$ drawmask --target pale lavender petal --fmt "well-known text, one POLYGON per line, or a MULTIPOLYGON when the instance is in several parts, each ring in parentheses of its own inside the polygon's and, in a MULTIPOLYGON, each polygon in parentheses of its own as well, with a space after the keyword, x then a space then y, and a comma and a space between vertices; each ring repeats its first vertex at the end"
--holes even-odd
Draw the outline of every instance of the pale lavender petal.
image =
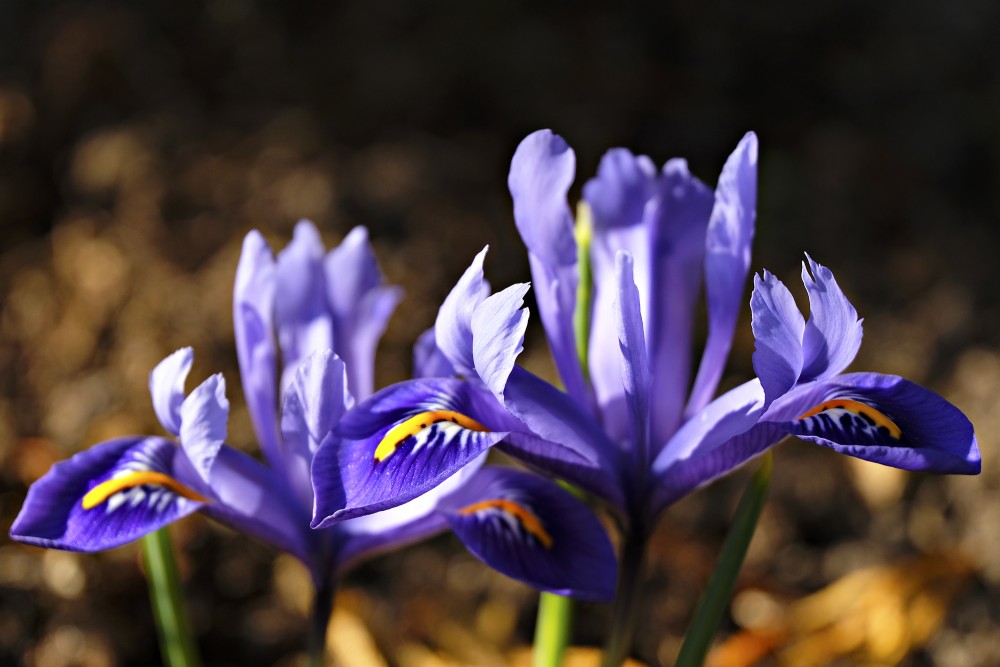
POLYGON ((283 361, 282 388, 286 387, 300 361, 316 350, 335 349, 332 317, 328 308, 326 281, 323 267, 324 247, 318 231, 310 222, 302 221, 296 225, 293 238, 289 245, 278 254, 275 272, 275 313, 276 329, 283 361))
POLYGON ((776 401, 767 418, 777 420, 779 411, 786 420, 774 422, 784 431, 848 455, 906 470, 956 474, 979 474, 981 467, 981 458, 973 426, 960 410, 937 394, 897 376, 868 373, 855 373, 805 385, 776 401))
POLYGON ((508 180, 509 189, 513 200, 515 224, 528 250, 533 284, 541 318, 556 366, 569 393, 581 400, 586 400, 586 390, 581 368, 577 357, 573 321, 578 287, 577 247, 573 232, 573 216, 567 202, 567 194, 575 175, 575 154, 562 138, 548 130, 541 130, 531 134, 520 143, 512 159, 508 180))
POLYGON ((702 486, 732 470, 784 438, 786 434, 772 424, 763 425, 759 421, 764 411, 764 392, 758 379, 754 379, 720 396, 684 424, 661 451, 652 466, 655 482, 654 490, 648 503, 649 519, 655 518, 663 508, 702 486))
POLYGON ((803 369, 801 375, 802 381, 827 379, 843 371, 853 360, 861 344, 863 331, 855 309, 840 289, 831 271, 813 260, 807 255, 808 268, 803 263, 802 278, 808 292, 810 305, 810 316, 805 326, 803 341, 803 369))
POLYGON ((756 135, 751 132, 746 134, 728 159, 721 173, 715 194, 715 202, 707 231, 705 264, 709 327, 706 345, 685 415, 689 417, 697 412, 710 401, 715 392, 731 347, 736 324, 743 302, 743 292, 749 267, 756 212, 758 144, 756 135))
POLYGON ((313 456, 322 442, 339 422, 346 409, 353 402, 348 391, 345 364, 330 350, 313 353, 300 364, 285 394, 281 417, 282 447, 286 475, 293 490, 306 508, 312 510, 313 496, 310 473, 313 456))
POLYGON ((658 477, 656 486, 649 505, 649 515, 647 520, 652 521, 664 508, 741 466, 787 437, 787 433, 772 422, 758 422, 745 431, 737 434, 719 445, 681 461, 658 477))
POLYGON ((529 251, 549 266, 573 265, 577 260, 576 244, 573 234, 573 218, 566 197, 575 175, 575 154, 563 139, 549 130, 539 130, 527 136, 519 145, 512 159, 508 180, 508 186, 513 200, 515 222, 522 238, 529 251))
POLYGON ((615 148, 608 151, 601 159, 596 177, 588 181, 583 187, 583 197, 591 208, 595 234, 612 228, 642 225, 647 202, 659 195, 657 168, 647 156, 635 156, 625 148, 615 148))
POLYGON ((539 258, 529 252, 529 262, 532 278, 532 283, 540 317, 554 362, 568 393, 581 401, 587 401, 589 397, 577 351, 574 324, 574 318, 579 280, 578 266, 574 264, 556 266, 543 263, 539 258))
POLYGON ((413 378, 434 377, 450 377, 456 373, 454 368, 437 346, 434 327, 431 327, 423 332, 418 338, 413 349, 413 378))
POLYGON ((38 546, 75 551, 99 551, 123 545, 164 526, 203 507, 207 499, 194 488, 199 480, 177 479, 174 462, 185 459, 180 449, 172 441, 154 437, 128 437, 101 443, 53 466, 50 471, 32 485, 21 510, 10 529, 12 539, 38 546))
POLYGON ((439 310, 435 325, 435 333, 437 346, 459 373, 474 374, 475 365, 473 351, 472 316, 477 306, 490 295, 490 286, 483 276, 483 263, 488 249, 488 245, 478 254, 448 295, 439 310))
MULTIPOLYGON (((643 312, 648 312, 651 233, 647 223, 612 228, 602 231, 595 227, 591 249, 592 269, 594 279, 592 321, 588 352, 588 362, 591 382, 604 429, 617 442, 625 443, 630 433, 630 422, 621 371, 621 357, 616 329, 611 324, 615 317, 615 302, 618 297, 615 258, 617 252, 622 249, 634 251, 633 258, 639 291, 640 307, 643 312)), ((651 201, 647 214, 653 215, 656 203, 651 201)))
POLYGON ((805 325, 803 318, 786 286, 769 272, 765 271, 762 278, 755 275, 753 293, 751 297, 752 328, 756 343, 753 358, 754 369, 762 384, 768 403, 792 388, 800 376, 803 363, 802 341, 805 325))
MULTIPOLYGON (((338 349, 343 349, 348 370, 348 378, 352 393, 359 400, 366 398, 374 391, 374 374, 376 350, 379 342, 396 307, 403 297, 403 289, 393 286, 381 286, 375 288, 366 294, 359 303, 353 319, 352 329, 343 328, 343 335, 338 333, 337 341, 338 349)), ((345 319, 338 317, 335 321, 338 325, 334 328, 339 332, 345 319)))
POLYGON ((184 450, 200 476, 207 482, 211 482, 211 472, 216 457, 226 438, 229 409, 229 403, 225 395, 225 381, 221 373, 210 377, 195 389, 184 401, 180 409, 181 423, 179 438, 184 450))
POLYGON ((691 381, 692 333, 702 281, 705 252, 705 235, 713 203, 713 192, 689 172, 685 160, 673 159, 664 166, 661 179, 662 198, 653 218, 653 259, 651 263, 651 303, 645 319, 652 374, 651 404, 653 444, 657 448, 663 445, 679 426, 691 381))
POLYGON ((219 451, 212 471, 211 490, 215 500, 204 507, 205 513, 239 531, 296 556, 315 572, 323 566, 317 560, 312 541, 315 537, 309 529, 309 513, 307 508, 301 506, 290 490, 284 477, 247 455, 228 446, 223 446, 219 451))
POLYGON ((523 341, 528 319, 528 309, 522 309, 524 296, 530 287, 527 283, 513 285, 485 299, 474 311, 471 322, 471 329, 473 336, 473 356, 475 368, 479 376, 502 404, 504 398, 504 388, 517 357, 523 349, 523 341))
POLYGON ((377 345, 396 306, 402 298, 402 290, 396 287, 384 285, 365 227, 355 227, 345 238, 341 244, 327 255, 324 264, 330 306, 333 315, 335 350, 347 365, 349 383, 353 395, 360 400, 368 397, 374 389, 374 364, 377 345))
POLYGON ((619 250, 616 259, 618 296, 615 303, 614 317, 620 355, 621 381, 623 385, 630 418, 632 457, 637 470, 644 470, 649 462, 649 441, 650 379, 648 359, 639 302, 639 293, 633 278, 633 267, 631 254, 619 250))
POLYGON ((233 304, 234 316, 234 331, 242 384, 247 404, 258 439, 269 464, 280 471, 282 465, 278 437, 276 348, 273 336, 274 288, 274 257, 260 233, 252 230, 245 238, 235 280, 233 304))
POLYGON ((149 385, 154 411, 162 426, 173 435, 178 435, 180 431, 180 408, 185 398, 184 386, 193 362, 193 350, 189 346, 176 351, 161 361, 150 374, 149 385))
MULTIPOLYGON (((651 279, 653 242, 660 194, 659 175, 655 166, 647 156, 635 156, 626 149, 619 148, 608 151, 601 160, 596 177, 587 182, 582 194, 590 207, 593 221, 593 235, 591 247, 591 266, 594 290, 591 333, 588 351, 588 360, 591 382, 605 429, 615 441, 624 442, 630 437, 631 425, 621 374, 621 360, 617 332, 610 324, 616 316, 616 302, 619 296, 616 256, 622 250, 629 252, 632 257, 634 280, 638 290, 641 313, 649 313, 654 286, 651 279)), ((644 334, 650 341, 650 330, 646 321, 644 334)))
POLYGON ((694 417, 686 422, 663 448, 653 462, 652 469, 655 475, 660 476, 679 462, 710 450, 738 434, 746 431, 761 418, 765 408, 765 395, 759 379, 753 379, 725 393, 714 400, 694 417))

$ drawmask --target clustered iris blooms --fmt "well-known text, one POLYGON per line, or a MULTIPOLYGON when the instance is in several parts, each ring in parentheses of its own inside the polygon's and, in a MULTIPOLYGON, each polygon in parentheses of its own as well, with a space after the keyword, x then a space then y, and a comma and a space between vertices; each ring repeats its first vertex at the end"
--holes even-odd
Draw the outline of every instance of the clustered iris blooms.
MULTIPOLYGON (((341 423, 355 424, 349 408, 372 392, 375 347, 400 296, 398 288, 384 285, 363 228, 353 230, 340 246, 326 255, 317 231, 309 222, 298 224, 292 243, 275 257, 259 233, 251 232, 245 239, 235 281, 234 322, 239 365, 248 407, 267 465, 226 444, 228 409, 223 376, 214 374, 185 396, 184 384, 193 362, 193 350, 185 347, 166 358, 150 374, 153 409, 165 430, 177 437, 133 436, 101 443, 55 466, 32 486, 10 533, 15 540, 46 547, 78 551, 97 551, 125 544, 197 510, 299 558, 308 568, 319 593, 331 596, 337 575, 361 559, 449 528, 479 557, 497 569, 541 589, 588 598, 610 599, 616 563, 611 544, 593 513, 581 502, 543 477, 510 468, 482 467, 483 456, 422 496, 393 509, 314 531, 309 525, 314 502, 309 473, 315 453, 341 423)), ((431 429, 443 434, 458 427, 444 415, 431 429)), ((493 442, 502 436, 476 432, 474 439, 493 442)))
POLYGON ((581 257, 567 194, 575 176, 575 155, 563 139, 547 130, 524 138, 514 155, 509 176, 515 222, 528 251, 538 309, 564 390, 517 366, 528 315, 522 301, 529 285, 514 285, 494 294, 483 277, 484 251, 478 255, 444 302, 433 329, 421 339, 424 378, 389 387, 361 404, 350 421, 365 421, 364 428, 343 427, 319 450, 313 469, 318 526, 394 506, 427 491, 493 445, 606 501, 624 531, 622 564, 634 562, 627 550, 641 550, 662 511, 678 499, 739 466, 791 434, 852 456, 908 470, 970 474, 980 471, 980 457, 972 425, 958 409, 939 396, 902 378, 874 373, 841 374, 854 358, 862 338, 861 322, 830 271, 808 257, 802 272, 812 312, 805 321, 786 287, 767 271, 755 278, 751 302, 755 379, 715 397, 742 306, 756 215, 757 137, 747 133, 726 162, 714 192, 675 158, 658 170, 650 159, 619 148, 609 151, 581 192, 593 226, 589 257, 581 257), (401 422, 444 409, 460 413, 450 437, 427 443, 399 431, 401 422), (698 368, 693 365, 696 317, 700 295, 705 294, 707 334, 698 368), (573 318, 581 318, 590 332, 585 360, 578 353, 573 318), (496 441, 470 442, 471 433, 502 433, 496 441), (387 467, 379 452, 390 450, 393 458, 387 467), (591 269, 592 291, 580 280, 591 269))
POLYGON ((14 538, 44 546, 89 551, 117 546, 198 509, 303 559, 321 588, 350 562, 450 526, 472 551, 495 568, 544 590, 603 599, 615 590, 616 562, 607 536, 586 506, 544 478, 507 468, 480 467, 493 447, 603 500, 623 532, 619 601, 625 585, 636 591, 646 542, 664 508, 792 435, 852 456, 908 470, 974 475, 981 469, 976 438, 967 417, 943 398, 902 378, 874 373, 843 374, 862 343, 862 323, 830 271, 807 255, 802 274, 811 312, 806 320, 786 287, 767 271, 755 277, 751 300, 755 379, 716 396, 744 299, 756 215, 757 137, 747 133, 727 161, 713 192, 677 158, 658 169, 650 159, 619 148, 608 152, 582 190, 581 217, 575 221, 566 197, 575 177, 575 154, 560 136, 541 130, 524 139, 514 154, 508 179, 517 227, 528 251, 538 310, 563 387, 557 387, 517 365, 528 320, 524 300, 529 284, 515 284, 494 294, 482 270, 487 248, 478 254, 443 303, 434 324, 414 347, 414 378, 372 394, 374 350, 400 294, 383 282, 362 229, 327 255, 313 226, 301 223, 290 246, 275 258, 258 233, 246 237, 233 297, 236 340, 244 392, 267 466, 225 445, 227 409, 222 376, 212 376, 185 398, 183 384, 193 359, 189 348, 168 357, 152 373, 150 385, 156 415, 181 444, 153 435, 105 442, 60 464, 33 486, 12 531, 14 538), (696 346, 697 317, 703 295, 708 337, 696 346))

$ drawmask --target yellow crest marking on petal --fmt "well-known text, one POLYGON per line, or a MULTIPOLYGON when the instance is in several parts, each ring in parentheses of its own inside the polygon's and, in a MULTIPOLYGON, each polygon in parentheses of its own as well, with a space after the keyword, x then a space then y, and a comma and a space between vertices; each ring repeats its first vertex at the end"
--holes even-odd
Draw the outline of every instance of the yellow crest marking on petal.
POLYGON ((888 417, 874 408, 858 401, 847 399, 835 399, 819 404, 797 418, 799 420, 809 418, 827 410, 836 409, 841 409, 860 416, 869 418, 876 427, 884 427, 893 439, 900 440, 902 433, 901 429, 888 417))
POLYGON ((486 432, 490 430, 478 422, 458 412, 447 410, 437 410, 420 413, 406 420, 391 428, 382 439, 375 450, 374 456, 375 462, 381 462, 393 454, 403 441, 436 423, 443 422, 450 422, 468 430, 486 432))
POLYGON ((491 509, 500 509, 515 517, 528 533, 536 537, 546 549, 551 549, 554 544, 554 540, 544 527, 538 517, 521 505, 513 501, 505 499, 493 499, 475 503, 459 510, 459 514, 464 515, 474 514, 480 511, 491 509))
POLYGON ((208 499, 180 483, 173 478, 165 474, 151 471, 136 471, 125 475, 107 480, 99 484, 86 493, 81 502, 83 509, 89 510, 103 503, 114 494, 127 489, 143 485, 153 485, 165 487, 177 494, 188 499, 200 502, 209 502, 208 499))

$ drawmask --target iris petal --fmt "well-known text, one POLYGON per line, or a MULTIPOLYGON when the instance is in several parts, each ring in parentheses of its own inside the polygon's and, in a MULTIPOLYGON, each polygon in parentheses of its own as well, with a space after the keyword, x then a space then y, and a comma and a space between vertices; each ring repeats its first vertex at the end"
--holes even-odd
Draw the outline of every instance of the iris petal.
POLYGON ((271 466, 278 470, 282 469, 278 432, 277 358, 273 333, 274 323, 273 318, 275 293, 274 258, 268 245, 258 231, 252 231, 245 237, 236 275, 233 298, 234 330, 242 386, 256 434, 266 457, 271 466))
POLYGON ((956 407, 937 394, 899 377, 872 373, 858 373, 839 376, 826 381, 804 385, 777 402, 767 418, 776 422, 785 432, 852 456, 906 470, 958 474, 978 474, 981 468, 981 459, 972 424, 956 407))
POLYGON ((440 307, 434 327, 437 346, 458 372, 473 374, 475 367, 473 352, 472 318, 476 307, 490 295, 490 286, 483 276, 483 264, 489 246, 479 252, 448 295, 440 307))
POLYGON ((165 430, 175 435, 179 435, 181 420, 180 410, 185 398, 184 386, 193 362, 193 350, 188 346, 174 352, 159 363, 150 374, 149 385, 154 411, 165 430))
POLYGON ((201 508, 206 500, 196 487, 197 480, 179 479, 175 472, 175 459, 184 457, 182 451, 171 441, 153 437, 130 437, 102 443, 57 464, 31 487, 21 511, 11 527, 11 538, 34 545, 76 551, 98 551, 123 545, 201 508))
POLYGON ((577 245, 573 233, 573 217, 567 202, 567 193, 574 179, 576 163, 574 152, 561 137, 548 130, 541 130, 531 134, 520 143, 511 161, 508 183, 514 206, 514 217, 518 231, 528 250, 533 285, 540 315, 554 361, 568 393, 583 402, 588 399, 581 367, 577 356, 573 322, 579 279, 577 260, 577 245))
POLYGON ((802 278, 809 295, 810 316, 805 326, 803 341, 803 381, 825 379, 842 372, 853 360, 862 342, 862 324, 855 309, 843 293, 829 269, 817 263, 807 255, 808 268, 805 262, 802 268, 802 278))
POLYGON ((488 297, 476 308, 471 321, 471 329, 473 336, 473 355, 475 368, 479 376, 502 404, 504 389, 517 357, 523 349, 523 342, 528 320, 528 310, 522 309, 524 296, 529 288, 529 284, 516 284, 488 297))
POLYGON ((507 418, 491 394, 464 381, 453 379, 424 379, 398 384, 377 393, 345 417, 337 431, 337 438, 321 446, 313 463, 312 474, 316 496, 313 526, 318 527, 397 506, 426 492, 464 467, 506 436, 506 431, 492 429, 507 418))
POLYGON ((184 450, 203 480, 209 483, 211 470, 216 457, 226 437, 229 408, 229 403, 225 395, 225 382, 221 373, 210 377, 195 389, 185 400, 181 407, 181 426, 179 436, 184 450))
POLYGON ((756 135, 751 132, 745 135, 723 167, 715 193, 715 202, 707 230, 705 268, 709 323, 708 338, 686 412, 690 416, 707 404, 715 392, 731 347, 738 316, 743 303, 743 291, 749 269, 750 255, 756 216, 758 143, 756 135))
POLYGON ((483 469, 468 483, 442 503, 442 508, 456 534, 476 556, 498 571, 542 590, 588 599, 611 599, 614 594, 616 562, 610 541, 594 515, 583 503, 551 482, 535 475, 507 468, 489 467, 483 469))
POLYGON ((803 364, 802 341, 805 323, 787 286, 767 271, 763 271, 763 277, 755 276, 753 293, 751 297, 752 327, 755 339, 755 351, 753 355, 753 365, 769 403, 792 388, 799 378, 803 364))
POLYGON ((307 221, 301 221, 296 225, 292 241, 278 254, 275 271, 275 318, 277 335, 282 355, 283 366, 281 388, 286 387, 301 360, 316 350, 335 349, 333 326, 328 307, 325 276, 323 268, 324 247, 318 231, 313 224, 307 221))
POLYGON ((365 227, 355 227, 338 246, 329 252, 324 261, 327 291, 333 318, 335 349, 348 368, 348 377, 352 394, 360 400, 366 398, 372 393, 374 385, 374 361, 377 345, 396 306, 402 298, 402 290, 394 286, 384 285, 365 227))

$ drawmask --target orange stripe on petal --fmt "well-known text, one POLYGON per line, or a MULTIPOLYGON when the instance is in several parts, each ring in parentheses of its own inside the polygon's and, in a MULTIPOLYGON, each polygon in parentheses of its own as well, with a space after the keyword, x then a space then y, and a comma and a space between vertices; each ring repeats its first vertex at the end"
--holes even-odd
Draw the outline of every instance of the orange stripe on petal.
POLYGON ((374 456, 375 461, 380 462, 391 456, 406 439, 415 435, 434 424, 442 422, 450 422, 468 430, 486 432, 490 430, 478 422, 458 412, 447 410, 437 410, 418 414, 398 424, 389 430, 380 442, 375 451, 374 456))
POLYGON ((464 515, 474 514, 481 511, 492 509, 499 509, 515 517, 528 533, 537 538, 547 550, 554 546, 554 541, 550 534, 546 531, 540 520, 536 516, 523 506, 513 501, 504 499, 493 499, 475 503, 459 510, 459 514, 464 515))
POLYGON ((899 440, 902 434, 901 429, 887 416, 869 405, 851 399, 834 399, 817 405, 797 418, 799 420, 809 418, 827 410, 840 409, 845 410, 853 414, 864 416, 872 420, 877 427, 884 427, 893 439, 899 440))
POLYGON ((103 503, 118 492, 141 485, 151 485, 164 487, 169 489, 178 495, 199 502, 209 502, 208 499, 180 483, 173 478, 165 474, 151 471, 136 471, 125 475, 107 480, 99 484, 86 493, 81 502, 83 509, 89 510, 103 503))

